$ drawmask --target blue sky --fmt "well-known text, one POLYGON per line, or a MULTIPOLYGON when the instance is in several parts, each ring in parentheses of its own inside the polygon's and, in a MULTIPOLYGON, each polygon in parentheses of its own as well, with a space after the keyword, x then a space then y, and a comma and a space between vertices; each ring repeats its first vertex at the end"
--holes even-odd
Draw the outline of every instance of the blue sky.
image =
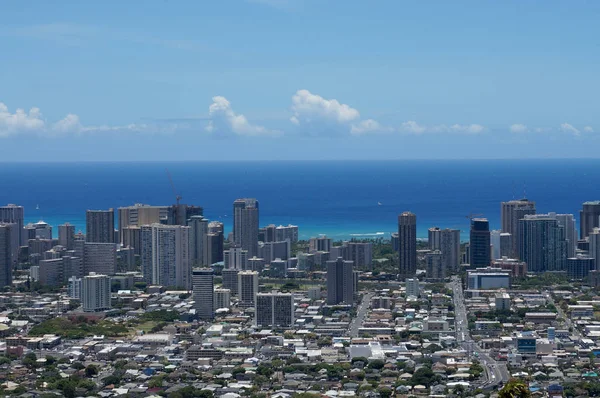
POLYGON ((319 1, 315 0, 195 1, 6 1, 0 5, 0 145, 3 160, 197 160, 346 159, 599 157, 600 110, 600 1, 319 1))

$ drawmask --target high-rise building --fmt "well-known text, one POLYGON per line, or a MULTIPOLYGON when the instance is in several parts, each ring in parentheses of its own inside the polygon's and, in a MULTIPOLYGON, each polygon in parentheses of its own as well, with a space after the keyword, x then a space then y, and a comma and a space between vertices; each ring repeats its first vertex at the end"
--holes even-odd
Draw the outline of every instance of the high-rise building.
POLYGON ((253 271, 262 272, 264 268, 266 263, 264 259, 262 258, 252 257, 254 258, 248 259, 247 265, 247 269, 253 271))
POLYGON ((22 241, 24 245, 26 244, 28 239, 52 239, 52 227, 48 224, 42 220, 41 220, 36 223, 30 223, 23 227, 23 234, 22 241))
POLYGON ((246 270, 248 269, 248 251, 239 246, 234 245, 227 250, 223 252, 224 264, 224 269, 235 269, 239 271, 246 270))
POLYGON ((440 231, 440 246, 442 266, 444 268, 446 275, 452 272, 456 272, 460 265, 461 259, 460 234, 460 230, 454 229, 444 229, 440 231))
POLYGON ((320 236, 322 237, 316 237, 310 238, 309 243, 309 252, 318 252, 316 251, 330 252, 332 247, 332 239, 325 236, 320 236))
POLYGON ((14 251, 13 247, 15 242, 12 235, 17 232, 14 227, 15 224, 0 224, 0 287, 10 286, 12 283, 13 255, 14 251))
POLYGON ((415 275, 417 267, 416 242, 417 238, 416 231, 416 215, 409 212, 404 212, 398 216, 399 240, 399 273, 401 278, 415 275))
POLYGON ((231 291, 228 289, 222 288, 220 289, 214 289, 214 306, 215 310, 223 308, 227 308, 228 309, 230 308, 231 296, 231 291))
POLYGON ((105 275, 114 275, 117 271, 116 244, 110 243, 85 242, 84 249, 83 263, 84 275, 92 272, 105 275))
POLYGON ((493 260, 492 263, 492 267, 510 271, 511 277, 525 277, 527 273, 527 263, 524 262, 517 259, 511 259, 506 257, 502 257, 504 258, 493 260))
POLYGON ((19 246, 27 246, 27 240, 23 241, 21 236, 21 232, 24 227, 24 209, 22 206, 18 206, 14 204, 9 204, 5 206, 0 206, 0 223, 5 224, 17 224, 17 230, 12 232, 18 237, 16 237, 19 246))
POLYGON ((589 242, 589 257, 596 259, 596 263, 600 262, 600 228, 596 227, 590 232, 588 236, 589 242))
POLYGON ((416 278, 408 278, 405 280, 406 288, 406 296, 408 297, 412 296, 415 297, 419 297, 420 295, 420 289, 419 280, 416 278))
POLYGON ((527 264, 528 272, 564 271, 566 269, 567 249, 567 243, 565 237, 565 230, 555 218, 548 217, 547 215, 527 215, 519 221, 519 234, 520 238, 519 247, 519 258, 527 264))
POLYGON ((289 238, 284 241, 280 242, 260 242, 258 249, 258 257, 263 258, 267 264, 268 263, 277 258, 284 260, 290 259, 291 255, 291 244, 289 238))
POLYGON ((494 230, 490 231, 491 253, 491 260, 501 258, 501 241, 500 243, 501 237, 501 231, 499 230, 494 230))
POLYGON ((259 219, 259 202, 253 198, 244 198, 235 200, 233 206, 233 213, 234 217, 233 224, 233 229, 234 243, 241 246, 244 249, 248 251, 248 256, 251 257, 258 256, 258 241, 259 219))
POLYGON ((499 258, 505 257, 509 257, 514 254, 512 249, 513 247, 513 235, 509 233, 501 233, 500 236, 500 256, 499 258))
POLYGON ((235 269, 222 269, 222 284, 223 288, 230 290, 231 294, 237 296, 239 295, 238 280, 238 275, 239 271, 235 269))
POLYGON ((214 285, 213 270, 210 268, 194 268, 192 272, 194 308, 199 319, 204 320, 209 320, 214 318, 214 285))
POLYGON ((391 238, 392 250, 395 252, 399 252, 399 234, 396 232, 395 232, 391 234, 391 238))
POLYGON ((588 257, 575 257, 573 258, 568 258, 566 263, 566 267, 567 275, 570 279, 586 279, 591 271, 595 269, 595 259, 588 257))
POLYGON ((281 242, 289 239, 292 244, 298 242, 298 226, 289 224, 286 226, 280 225, 275 228, 275 242, 281 242))
POLYGON ((68 294, 69 298, 78 299, 76 300, 81 300, 82 296, 82 285, 83 281, 82 278, 79 278, 75 276, 73 276, 68 279, 68 294))
POLYGON ((536 214, 536 206, 535 202, 524 199, 514 200, 501 203, 501 231, 504 233, 510 233, 513 238, 511 243, 512 245, 510 253, 510 257, 515 258, 518 256, 519 228, 519 220, 523 218, 526 215, 536 214))
POLYGON ((441 229, 438 227, 433 227, 428 229, 428 240, 429 250, 440 250, 441 246, 441 229))
POLYGON ((595 227, 600 227, 600 201, 589 201, 583 203, 582 211, 581 209, 580 214, 580 238, 584 240, 595 227))
POLYGON ((59 235, 58 244, 64 247, 68 250, 73 250, 74 246, 75 234, 75 226, 68 223, 64 223, 66 224, 59 225, 59 235))
POLYGON ((489 266, 491 259, 491 246, 489 224, 488 220, 484 218, 475 218, 471 220, 470 239, 470 258, 469 260, 471 268, 476 268, 489 266))
POLYGON ((203 216, 203 208, 199 206, 190 205, 184 204, 177 204, 168 206, 167 219, 167 224, 172 225, 177 225, 186 226, 189 219, 193 217, 203 216))
POLYGON ((94 312, 107 310, 111 308, 111 296, 110 298, 111 289, 110 276, 93 273, 88 275, 83 277, 81 294, 82 298, 82 304, 84 312, 94 312))
POLYGON ((354 302, 354 286, 353 263, 352 261, 343 260, 343 257, 339 257, 335 260, 327 261, 327 304, 334 305, 344 303, 352 306, 354 302))
POLYGON ((211 233, 209 232, 206 236, 206 240, 204 253, 205 257, 204 263, 208 265, 212 265, 218 262, 223 261, 223 253, 224 239, 222 233, 211 233))
POLYGON ((185 226, 173 225, 152 224, 148 226, 142 226, 141 232, 142 248, 142 271, 145 280, 149 283, 171 287, 176 287, 190 290, 192 286, 191 276, 191 268, 189 260, 189 227, 185 226))
POLYGON ((346 260, 353 261, 354 267, 362 269, 371 269, 372 265, 372 249, 373 245, 372 242, 345 242, 346 247, 347 245, 346 256, 343 258, 346 260))
POLYGON ((187 222, 188 227, 190 228, 189 232, 190 246, 189 248, 190 252, 190 260, 192 267, 205 266, 209 266, 212 264, 205 263, 208 257, 205 253, 205 247, 207 243, 208 227, 209 221, 202 216, 192 216, 187 222))
POLYGON ((122 245, 125 247, 130 247, 134 249, 134 254, 140 256, 141 254, 141 228, 135 225, 131 225, 120 230, 121 236, 120 240, 122 245))
POLYGON ((123 229, 130 226, 135 226, 140 227, 144 225, 150 225, 156 223, 167 223, 169 216, 169 206, 152 206, 138 203, 132 206, 118 208, 118 226, 120 243, 123 243, 123 229))
POLYGON ((256 295, 255 316, 257 326, 262 327, 280 327, 285 328, 293 326, 294 322, 294 295, 289 293, 272 292, 274 293, 260 293, 256 295))
POLYGON ((258 292, 258 272, 252 271, 240 271, 238 274, 239 303, 239 306, 243 308, 253 307, 255 304, 256 295, 258 292))
POLYGON ((115 243, 114 211, 112 208, 108 210, 86 210, 86 242, 103 243, 115 243))
POLYGON ((577 236, 576 223, 575 218, 573 214, 557 214, 553 212, 547 214, 558 221, 559 225, 563 227, 565 231, 565 239, 567 242, 567 257, 574 257, 576 253, 577 242, 578 240, 577 236))
POLYGON ((434 250, 427 253, 425 257, 426 261, 427 278, 431 280, 442 280, 446 278, 446 274, 447 270, 443 267, 442 262, 442 254, 440 250, 434 250))

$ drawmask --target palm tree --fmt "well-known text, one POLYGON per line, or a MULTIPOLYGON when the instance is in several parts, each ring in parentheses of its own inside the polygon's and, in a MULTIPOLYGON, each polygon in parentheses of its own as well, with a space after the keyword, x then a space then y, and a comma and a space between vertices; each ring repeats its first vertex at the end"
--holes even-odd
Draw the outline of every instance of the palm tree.
POLYGON ((531 398, 531 393, 527 385, 523 382, 515 379, 511 379, 499 392, 498 397, 501 398, 531 398))

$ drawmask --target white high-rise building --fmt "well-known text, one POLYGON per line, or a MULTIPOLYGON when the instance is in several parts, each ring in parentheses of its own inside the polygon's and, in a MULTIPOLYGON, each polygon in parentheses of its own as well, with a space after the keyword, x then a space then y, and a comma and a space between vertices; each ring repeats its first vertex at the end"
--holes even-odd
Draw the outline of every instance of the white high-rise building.
POLYGON ((494 230, 490 231, 490 242, 492 247, 491 251, 492 255, 492 260, 498 259, 501 258, 501 230, 494 230))
POLYGON ((319 251, 324 252, 330 252, 333 245, 332 239, 325 236, 317 237, 310 238, 309 243, 309 251, 310 253, 319 251))
POLYGON ((83 277, 81 292, 83 310, 86 312, 94 312, 107 310, 111 308, 111 281, 109 276, 93 273, 83 277))
POLYGON ((255 298, 258 291, 258 272, 252 271, 242 271, 238 273, 238 285, 239 293, 240 307, 251 307, 255 305, 255 298))
POLYGON ((600 228, 596 227, 588 234, 589 244, 589 257, 596 259, 596 267, 599 268, 600 258, 600 228))
POLYGON ((202 216, 192 216, 187 222, 188 227, 190 227, 189 235, 190 243, 189 249, 190 253, 190 261, 193 267, 204 266, 212 265, 206 263, 208 257, 206 252, 207 248, 205 247, 207 242, 208 228, 209 221, 202 216))
POLYGON ((71 276, 68 280, 68 296, 71 298, 81 300, 82 296, 82 289, 83 279, 75 276, 71 276))
POLYGON ((142 271, 145 279, 148 283, 170 287, 176 287, 190 290, 192 286, 189 250, 189 227, 185 226, 172 225, 153 224, 149 226, 142 226, 141 236, 142 244, 142 271))
POLYGON ((18 246, 27 246, 27 241, 22 239, 21 232, 24 226, 24 209, 22 206, 18 206, 14 204, 9 204, 5 206, 0 206, 0 224, 16 224, 17 227, 13 234, 16 234, 16 241, 18 242, 18 246))
POLYGON ((409 278, 405 280, 406 286, 406 295, 407 297, 411 296, 418 297, 420 296, 420 291, 419 280, 416 278, 409 278))
POLYGON ((284 328, 293 326, 294 322, 294 296, 290 293, 284 293, 274 292, 272 293, 260 293, 256 295, 255 316, 256 325, 260 327, 282 327, 284 328))
POLYGON ((209 320, 214 318, 214 283, 213 270, 210 268, 196 268, 192 270, 194 307, 199 320, 209 320))
POLYGON ((224 269, 235 269, 240 271, 248 269, 248 251, 244 249, 238 245, 234 245, 229 249, 224 252, 224 269))
POLYGON ((214 289, 214 306, 215 310, 225 308, 229 309, 230 307, 231 297, 231 293, 230 289, 227 289, 221 288, 219 289, 214 289))

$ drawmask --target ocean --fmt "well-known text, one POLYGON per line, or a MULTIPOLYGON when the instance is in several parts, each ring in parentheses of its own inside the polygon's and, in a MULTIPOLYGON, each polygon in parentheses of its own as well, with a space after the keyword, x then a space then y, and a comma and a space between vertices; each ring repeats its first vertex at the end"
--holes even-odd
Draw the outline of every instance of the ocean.
POLYGON ((577 217, 583 201, 599 199, 600 160, 468 160, 346 161, 185 162, 49 163, 0 163, 0 204, 14 203, 24 206, 26 222, 44 221, 54 226, 68 222, 85 232, 85 209, 108 209, 140 203, 163 205, 175 203, 175 196, 166 171, 170 172, 177 193, 183 197, 182 203, 203 206, 206 218, 224 222, 227 232, 232 228, 232 202, 239 197, 256 197, 260 204, 260 224, 298 224, 300 239, 325 234, 335 239, 389 237, 390 233, 397 230, 397 215, 403 211, 411 211, 417 215, 418 237, 426 237, 428 228, 435 226, 461 229, 463 239, 468 239, 469 214, 477 214, 489 219, 492 228, 499 228, 500 201, 526 197, 537 202, 538 212, 572 213, 577 217))

